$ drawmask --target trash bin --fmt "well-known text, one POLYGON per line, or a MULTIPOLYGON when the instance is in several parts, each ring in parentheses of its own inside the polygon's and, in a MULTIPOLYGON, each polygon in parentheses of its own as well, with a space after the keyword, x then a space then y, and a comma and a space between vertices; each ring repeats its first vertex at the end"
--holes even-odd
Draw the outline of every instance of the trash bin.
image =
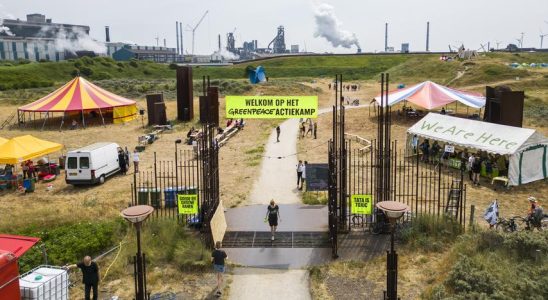
POLYGON ((31 179, 24 179, 23 182, 23 187, 25 188, 25 192, 34 192, 35 188, 35 180, 31 179))
POLYGON ((169 208, 176 207, 176 189, 172 187, 168 187, 164 189, 164 202, 165 200, 164 206, 165 208, 169 208))
POLYGON ((137 197, 137 201, 139 205, 148 205, 149 203, 149 193, 148 189, 144 188, 142 188, 138 190, 137 197))
POLYGON ((161 206, 161 190, 157 188, 152 188, 154 189, 150 189, 150 195, 151 205, 155 208, 160 208, 161 206))

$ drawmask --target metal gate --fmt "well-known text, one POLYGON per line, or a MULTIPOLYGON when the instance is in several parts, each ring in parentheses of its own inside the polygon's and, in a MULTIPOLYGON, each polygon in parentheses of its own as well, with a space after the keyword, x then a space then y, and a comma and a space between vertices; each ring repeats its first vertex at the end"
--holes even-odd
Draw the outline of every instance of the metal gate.
MULTIPOLYGON (((335 103, 333 107, 333 133, 328 145, 329 179, 328 201, 329 217, 329 229, 333 258, 338 257, 338 234, 348 232, 354 228, 366 228, 378 221, 377 215, 382 213, 375 211, 369 215, 351 213, 351 195, 371 195, 373 208, 378 201, 397 201, 405 203, 410 207, 411 211, 403 220, 410 220, 414 217, 422 215, 447 215, 465 227, 466 186, 463 182, 463 169, 454 169, 444 166, 437 158, 432 162, 421 162, 419 153, 408 153, 404 146, 400 148, 397 141, 391 139, 392 112, 389 105, 381 105, 377 113, 378 133, 368 152, 361 149, 352 149, 351 141, 345 139, 345 110, 342 83, 342 75, 337 75, 335 82, 335 103)), ((381 74, 381 103, 388 100, 388 74, 381 74)))

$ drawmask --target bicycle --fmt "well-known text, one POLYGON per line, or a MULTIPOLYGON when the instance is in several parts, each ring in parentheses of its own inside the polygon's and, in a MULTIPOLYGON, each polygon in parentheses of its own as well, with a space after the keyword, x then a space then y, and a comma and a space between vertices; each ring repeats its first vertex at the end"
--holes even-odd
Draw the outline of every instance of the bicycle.
POLYGON ((519 228, 523 227, 524 222, 525 224, 525 219, 519 216, 514 216, 508 219, 504 218, 500 218, 498 221, 494 226, 496 231, 507 232, 513 232, 518 231, 519 228))

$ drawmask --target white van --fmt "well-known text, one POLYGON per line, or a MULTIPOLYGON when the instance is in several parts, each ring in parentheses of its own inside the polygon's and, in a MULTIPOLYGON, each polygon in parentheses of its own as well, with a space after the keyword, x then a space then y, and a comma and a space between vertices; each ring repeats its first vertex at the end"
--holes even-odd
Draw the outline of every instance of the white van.
POLYGON ((75 185, 80 184, 87 184, 104 183, 106 178, 119 172, 120 170, 118 159, 118 145, 115 143, 96 143, 67 153, 65 164, 66 183, 75 185))

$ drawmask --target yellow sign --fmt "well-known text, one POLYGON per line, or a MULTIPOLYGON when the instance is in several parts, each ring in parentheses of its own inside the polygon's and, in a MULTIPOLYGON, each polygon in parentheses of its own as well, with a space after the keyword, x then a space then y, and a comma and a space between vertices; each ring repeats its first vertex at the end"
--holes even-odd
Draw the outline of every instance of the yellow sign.
POLYGON ((318 110, 318 96, 226 96, 226 118, 238 119, 243 118, 266 119, 274 119, 278 118, 282 119, 297 118, 316 118, 318 110))
POLYGON ((177 194, 178 206, 178 210, 179 214, 197 214, 198 212, 198 196, 195 194, 179 194, 178 196, 177 194))
POLYGON ((354 214, 365 214, 369 215, 372 214, 372 195, 352 195, 351 198, 351 213, 354 214))

